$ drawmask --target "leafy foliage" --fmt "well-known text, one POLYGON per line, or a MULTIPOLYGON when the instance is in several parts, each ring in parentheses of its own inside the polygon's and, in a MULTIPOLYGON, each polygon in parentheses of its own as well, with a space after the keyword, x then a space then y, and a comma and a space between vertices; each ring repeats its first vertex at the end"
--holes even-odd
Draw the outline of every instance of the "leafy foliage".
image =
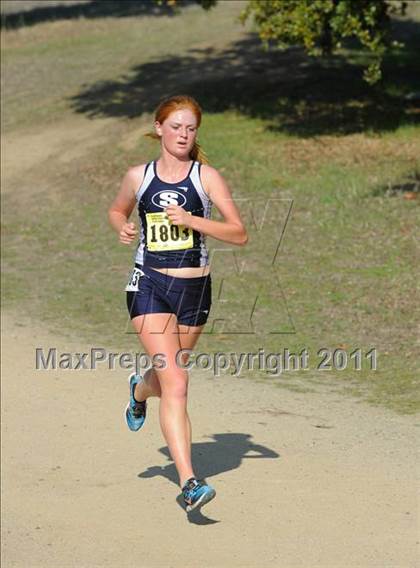
POLYGON ((373 54, 373 60, 364 72, 365 80, 370 83, 376 83, 381 77, 381 61, 389 42, 390 15, 398 11, 404 13, 406 6, 406 1, 392 2, 384 0, 318 0, 250 0, 246 8, 241 15, 241 19, 244 23, 251 15, 255 20, 259 34, 265 45, 271 40, 275 40, 279 47, 285 48, 291 45, 303 45, 309 55, 326 55, 341 47, 343 38, 354 37, 373 54))
MULTIPOLYGON (((315 56, 328 55, 340 48, 344 39, 353 37, 372 54, 372 60, 364 71, 364 79, 372 85, 381 79, 381 65, 384 54, 390 43, 390 16, 394 13, 405 13, 407 2, 403 0, 250 0, 240 17, 242 23, 252 17, 264 46, 268 48, 270 41, 276 42, 277 46, 284 49, 291 46, 303 46, 308 54, 315 56)), ((217 4, 217 0, 196 0, 204 9, 208 10, 217 4)), ((176 6, 178 0, 166 0, 169 5, 176 6)), ((397 42, 393 42, 393 46, 401 46, 397 42)))

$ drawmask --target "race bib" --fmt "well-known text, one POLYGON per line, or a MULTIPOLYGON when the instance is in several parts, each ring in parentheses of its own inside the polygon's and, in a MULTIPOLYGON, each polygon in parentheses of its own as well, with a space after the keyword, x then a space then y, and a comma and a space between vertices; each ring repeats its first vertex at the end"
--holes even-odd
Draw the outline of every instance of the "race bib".
POLYGON ((183 225, 175 225, 171 224, 165 212, 160 212, 156 213, 146 213, 147 225, 147 246, 149 251, 161 251, 185 249, 193 248, 193 230, 183 225))
POLYGON ((134 292, 138 291, 138 287, 139 281, 142 276, 144 276, 144 272, 136 267, 135 267, 132 272, 130 276, 129 280, 125 289, 125 291, 134 291, 134 292))

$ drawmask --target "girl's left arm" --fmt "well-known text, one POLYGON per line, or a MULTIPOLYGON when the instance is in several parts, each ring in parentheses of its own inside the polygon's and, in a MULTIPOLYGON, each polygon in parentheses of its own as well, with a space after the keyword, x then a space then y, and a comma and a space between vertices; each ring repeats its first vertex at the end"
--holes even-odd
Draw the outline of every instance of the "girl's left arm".
POLYGON ((182 224, 204 234, 225 242, 238 245, 245 245, 248 241, 248 235, 241 219, 240 213, 233 199, 229 188, 226 182, 216 169, 206 165, 202 165, 201 170, 201 177, 203 186, 210 199, 214 204, 223 217, 224 221, 217 221, 191 215, 181 207, 176 205, 171 205, 166 208, 167 216, 174 225, 182 224))

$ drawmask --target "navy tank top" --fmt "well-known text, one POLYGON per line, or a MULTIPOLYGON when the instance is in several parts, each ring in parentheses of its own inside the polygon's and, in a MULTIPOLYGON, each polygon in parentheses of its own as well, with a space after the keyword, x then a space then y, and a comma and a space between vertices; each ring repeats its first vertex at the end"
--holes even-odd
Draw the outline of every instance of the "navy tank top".
POLYGON ((205 235, 183 225, 171 225, 164 209, 171 204, 179 205, 193 215, 210 218, 212 202, 204 190, 200 180, 201 162, 193 161, 188 174, 185 179, 177 183, 167 183, 158 178, 156 170, 156 160, 146 164, 144 179, 136 194, 137 206, 140 219, 140 238, 135 259, 136 264, 158 268, 203 267, 209 264, 208 253, 205 240, 205 235))

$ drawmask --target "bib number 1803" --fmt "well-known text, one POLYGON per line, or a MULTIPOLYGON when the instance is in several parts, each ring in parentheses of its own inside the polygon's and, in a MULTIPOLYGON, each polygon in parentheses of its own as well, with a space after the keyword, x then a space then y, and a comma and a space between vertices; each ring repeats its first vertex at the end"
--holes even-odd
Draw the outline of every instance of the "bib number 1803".
POLYGON ((174 225, 170 223, 166 213, 146 213, 147 223, 147 247, 151 251, 175 250, 193 248, 193 230, 183 225, 174 225))

